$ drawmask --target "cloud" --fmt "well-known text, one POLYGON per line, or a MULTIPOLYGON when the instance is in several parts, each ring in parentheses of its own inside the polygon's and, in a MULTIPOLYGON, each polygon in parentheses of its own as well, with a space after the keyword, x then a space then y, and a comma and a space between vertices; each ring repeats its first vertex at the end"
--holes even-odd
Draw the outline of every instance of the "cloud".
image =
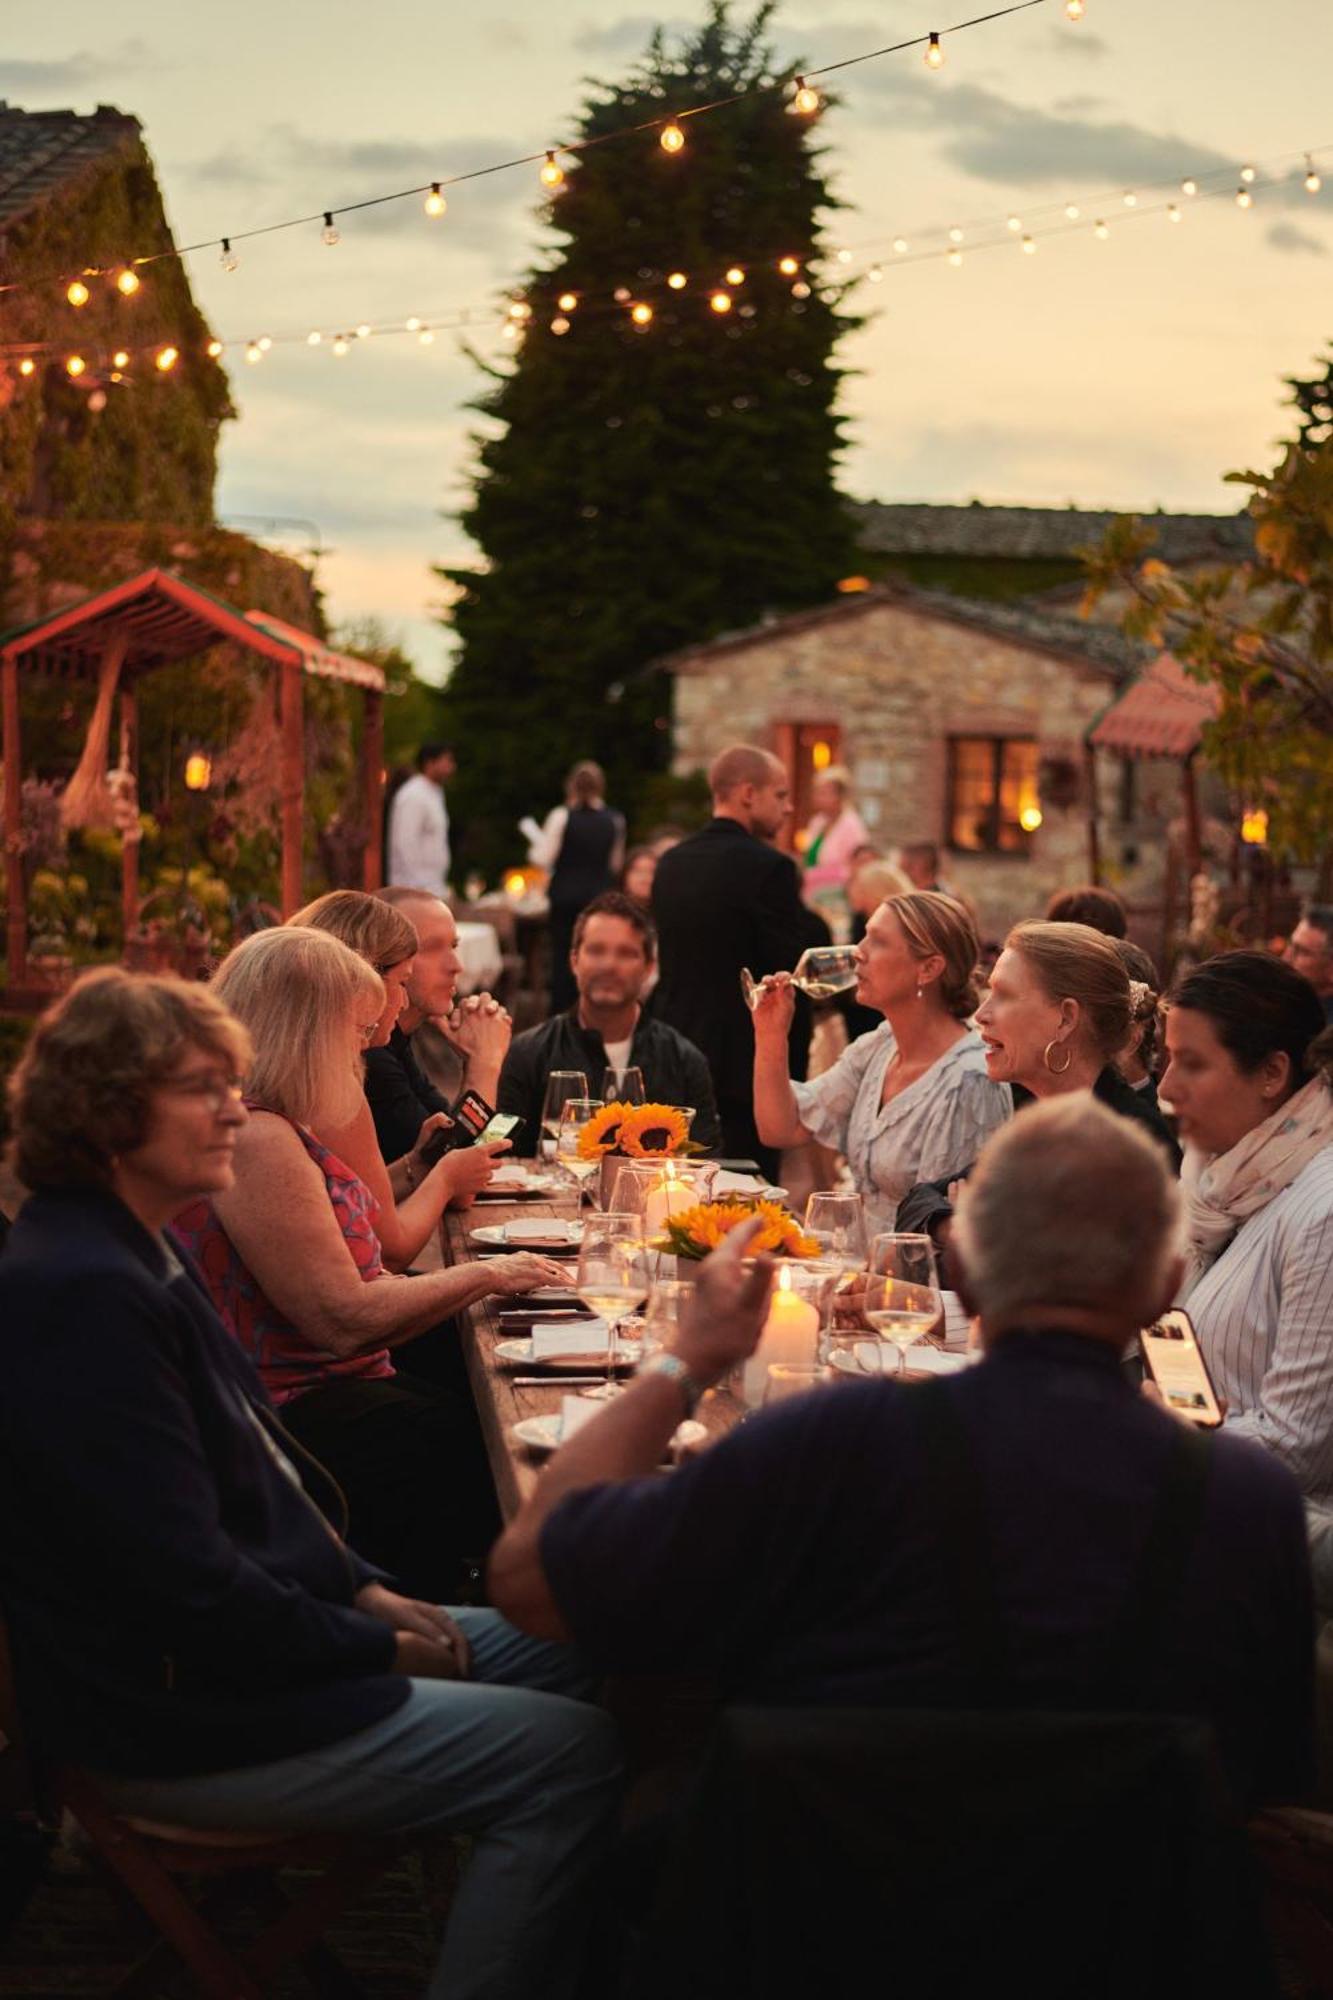
POLYGON ((1266 233, 1266 240, 1271 247, 1280 251, 1325 256, 1329 253, 1326 244, 1319 239, 1289 223, 1283 222, 1271 226, 1266 233))
POLYGON ((641 55, 646 49, 654 33, 660 31, 669 44, 698 32, 700 22, 682 17, 661 17, 648 14, 623 16, 614 22, 582 26, 572 38, 572 45, 579 53, 603 56, 641 55))
POLYGON ((59 60, 28 60, 0 56, 0 91, 17 98, 68 95, 117 75, 162 67, 160 60, 144 41, 133 37, 102 53, 85 50, 59 60))
POLYGON ((1103 37, 1080 27, 1073 31, 1052 25, 1049 31, 1048 43, 1053 52, 1073 56, 1077 58, 1099 60, 1110 53, 1109 45, 1103 37))

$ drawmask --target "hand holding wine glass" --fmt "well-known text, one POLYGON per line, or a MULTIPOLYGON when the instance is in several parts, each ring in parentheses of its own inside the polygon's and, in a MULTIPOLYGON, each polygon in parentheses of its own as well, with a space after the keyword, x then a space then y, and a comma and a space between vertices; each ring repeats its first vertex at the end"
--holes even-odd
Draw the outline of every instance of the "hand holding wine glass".
MULTIPOLYGON (((854 987, 860 973, 854 946, 821 945, 806 948, 789 977, 790 984, 814 1002, 829 999, 854 987)), ((747 967, 741 971, 742 991, 747 1004, 753 1011, 756 1007, 757 998, 770 981, 757 981, 747 967)))

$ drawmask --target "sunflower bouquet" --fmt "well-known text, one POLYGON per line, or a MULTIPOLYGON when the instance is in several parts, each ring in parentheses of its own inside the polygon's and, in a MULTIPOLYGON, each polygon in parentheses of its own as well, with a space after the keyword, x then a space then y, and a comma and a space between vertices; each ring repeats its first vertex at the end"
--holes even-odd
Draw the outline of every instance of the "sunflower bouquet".
POLYGON ((671 1157, 691 1151, 688 1114, 678 1107, 657 1103, 634 1105, 617 1101, 603 1106, 582 1128, 578 1142, 578 1156, 586 1160, 602 1159, 614 1154, 647 1159, 671 1157))
POLYGON ((664 1226, 664 1234, 652 1247, 692 1262, 704 1259, 734 1228, 758 1216, 764 1225, 750 1247, 755 1251, 773 1252, 787 1257, 806 1258, 818 1256, 820 1247, 815 1239, 805 1235, 795 1217, 778 1203, 766 1199, 743 1200, 733 1198, 699 1204, 670 1216, 664 1226))

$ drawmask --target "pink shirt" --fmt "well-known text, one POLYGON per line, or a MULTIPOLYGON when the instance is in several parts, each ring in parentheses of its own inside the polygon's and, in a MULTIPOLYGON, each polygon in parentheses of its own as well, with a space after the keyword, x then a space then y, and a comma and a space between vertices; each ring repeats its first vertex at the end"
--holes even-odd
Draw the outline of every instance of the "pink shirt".
MULTIPOLYGON (((274 1403, 279 1405, 329 1380, 350 1377, 369 1379, 389 1377, 394 1373, 388 1349, 380 1348, 342 1357, 312 1343, 273 1305, 241 1259, 209 1200, 200 1198, 182 1211, 173 1224, 174 1233, 198 1262, 217 1311, 256 1366, 274 1403)), ((378 1206, 364 1182, 308 1129, 288 1121, 322 1174, 345 1241, 363 1281, 369 1282, 383 1274, 381 1246, 373 1225, 378 1206)))
POLYGON ((868 832, 860 816, 852 806, 846 806, 830 824, 823 815, 816 815, 809 824, 809 835, 811 840, 824 831, 816 862, 805 869, 804 881, 806 889, 842 888, 849 875, 851 858, 857 848, 868 842, 868 832))

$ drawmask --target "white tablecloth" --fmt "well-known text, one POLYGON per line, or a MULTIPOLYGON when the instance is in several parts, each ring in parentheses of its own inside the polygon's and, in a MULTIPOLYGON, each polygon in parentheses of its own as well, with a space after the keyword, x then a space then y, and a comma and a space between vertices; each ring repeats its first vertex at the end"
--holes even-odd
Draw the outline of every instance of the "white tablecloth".
POLYGON ((459 922, 457 948, 462 967, 457 983, 457 991, 464 995, 493 988, 499 981, 502 973, 502 957, 497 932, 488 922, 459 922))

